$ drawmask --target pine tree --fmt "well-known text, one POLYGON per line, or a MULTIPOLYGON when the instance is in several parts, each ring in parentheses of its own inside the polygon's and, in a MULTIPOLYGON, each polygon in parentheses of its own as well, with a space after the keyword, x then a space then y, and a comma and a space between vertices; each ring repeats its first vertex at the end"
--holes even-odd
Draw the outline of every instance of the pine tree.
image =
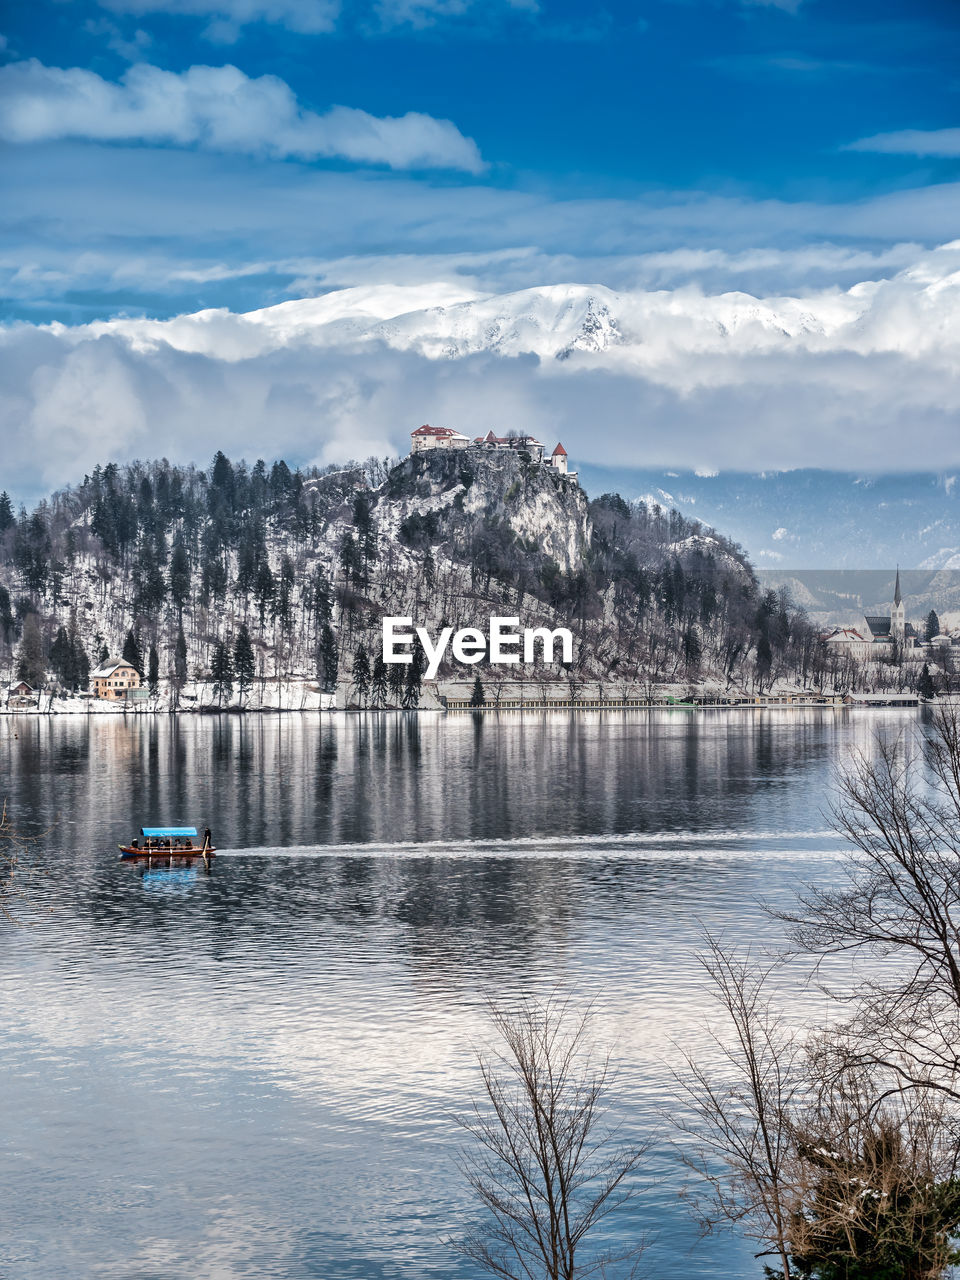
POLYGON ((239 689, 239 695, 241 707, 245 690, 252 682, 255 676, 255 656, 247 625, 243 623, 239 628, 234 647, 234 667, 239 689))
POLYGON ((159 657, 156 645, 153 642, 150 646, 148 660, 148 683, 151 695, 156 695, 159 688, 159 657))
POLYGON ((481 707, 486 705, 486 697, 484 688, 479 672, 475 678, 470 703, 471 707, 481 707))
POLYGON ((174 677, 178 691, 186 681, 187 675, 187 648, 182 623, 179 623, 174 650, 174 677))
POLYGON ((387 696, 387 666, 380 652, 374 659, 372 671, 372 692, 374 706, 383 706, 387 696))
POLYGON ((336 642, 331 627, 326 623, 322 630, 318 653, 318 676, 325 692, 332 692, 336 687, 338 668, 338 658, 336 642))
POLYGON ((928 643, 932 641, 936 635, 941 634, 941 627, 939 618, 935 610, 931 609, 926 618, 924 637, 928 643))
POLYGON ((917 691, 920 697, 929 699, 935 696, 936 691, 934 681, 929 669, 929 665, 924 662, 917 686, 917 691))
POLYGON ((224 698, 230 699, 233 691, 233 669, 230 651, 226 643, 222 641, 218 641, 215 647, 211 667, 211 672, 213 680, 213 691, 218 701, 218 707, 222 707, 224 698))
POLYGON ((0 584, 0 636, 5 644, 10 644, 13 632, 15 619, 11 605, 10 595, 6 587, 0 584))
POLYGON ((395 662, 389 665, 388 683, 391 701, 395 707, 402 706, 405 683, 406 667, 402 664, 395 662))
POLYGON ((122 650, 122 658, 137 670, 143 676, 143 659, 140 641, 135 629, 131 628, 127 633, 122 650))
POLYGON ((37 614, 29 610, 24 616, 21 642, 17 656, 16 679, 25 681, 35 689, 43 685, 45 673, 45 667, 42 638, 37 614))
POLYGON ((189 599, 191 587, 191 567, 188 553, 182 541, 178 539, 174 545, 170 563, 170 595, 175 606, 181 613, 189 599))
POLYGON ((15 524, 15 517, 10 497, 5 490, 0 495, 0 534, 4 533, 15 524))
POLYGON ((50 669, 57 677, 61 685, 67 688, 73 688, 75 682, 73 650, 66 629, 60 625, 50 649, 49 660, 50 669))
POLYGON ((356 689, 359 702, 363 705, 366 701, 370 685, 370 663, 366 648, 361 644, 356 652, 353 665, 353 682, 356 689))
POLYGON ((258 608, 261 627, 263 626, 268 605, 272 605, 275 595, 276 587, 275 580, 268 563, 264 560, 259 567, 254 585, 254 595, 258 608))

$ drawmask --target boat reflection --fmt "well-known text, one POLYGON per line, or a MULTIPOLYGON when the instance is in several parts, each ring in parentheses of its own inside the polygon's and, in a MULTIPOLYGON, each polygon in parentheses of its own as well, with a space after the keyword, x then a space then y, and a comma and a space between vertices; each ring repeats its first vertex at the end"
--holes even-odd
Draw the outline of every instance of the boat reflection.
POLYGON ((176 868, 144 869, 141 874, 141 884, 146 891, 157 894, 173 896, 188 894, 198 881, 200 877, 199 869, 194 865, 176 868))

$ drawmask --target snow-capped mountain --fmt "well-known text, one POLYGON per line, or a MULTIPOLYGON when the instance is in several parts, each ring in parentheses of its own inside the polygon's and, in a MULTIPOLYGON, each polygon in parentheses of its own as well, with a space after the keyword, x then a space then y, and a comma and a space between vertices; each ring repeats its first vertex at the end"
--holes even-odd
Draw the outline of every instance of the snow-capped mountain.
POLYGON ((87 326, 87 332, 121 334, 139 351, 163 343, 180 350, 240 360, 286 346, 349 347, 372 342, 432 359, 455 359, 483 352, 506 356, 530 355, 564 360, 578 353, 586 357, 612 357, 615 364, 642 367, 668 360, 675 351, 768 350, 796 343, 812 348, 846 328, 853 344, 869 341, 858 326, 873 296, 865 285, 844 294, 832 290, 816 297, 759 299, 739 292, 706 297, 697 290, 616 292, 598 285, 566 284, 526 289, 506 294, 479 294, 444 282, 432 285, 359 287, 334 291, 321 297, 290 301, 239 316, 224 310, 203 311, 169 320, 120 319, 87 326))

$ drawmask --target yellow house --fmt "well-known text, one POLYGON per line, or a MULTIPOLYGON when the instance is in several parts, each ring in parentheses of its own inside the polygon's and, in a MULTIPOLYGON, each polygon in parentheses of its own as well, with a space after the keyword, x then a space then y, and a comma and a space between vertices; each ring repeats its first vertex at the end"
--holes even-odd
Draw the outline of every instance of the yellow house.
POLYGON ((127 697, 129 691, 139 689, 141 685, 141 676, 131 664, 123 660, 108 659, 91 673, 91 679, 94 695, 98 698, 119 700, 127 697))

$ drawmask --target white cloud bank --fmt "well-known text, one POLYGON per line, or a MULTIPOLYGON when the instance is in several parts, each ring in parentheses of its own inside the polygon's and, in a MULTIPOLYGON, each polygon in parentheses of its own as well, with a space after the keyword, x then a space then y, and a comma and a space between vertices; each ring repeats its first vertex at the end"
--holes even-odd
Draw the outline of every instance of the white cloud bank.
POLYGON ((477 146, 450 122, 412 111, 400 117, 375 117, 359 109, 337 105, 321 115, 300 106, 287 83, 271 75, 251 79, 234 66, 194 66, 178 74, 142 63, 129 67, 118 84, 82 68, 50 68, 32 59, 0 67, 0 138, 12 143, 32 143, 68 138, 115 142, 133 141, 277 158, 341 158, 360 164, 382 164, 394 169, 450 168, 478 174, 484 167, 477 146))
POLYGON ((514 426, 562 440, 577 463, 756 470, 816 465, 865 471, 943 469, 960 463, 960 248, 960 242, 928 254, 891 279, 779 298, 705 293, 692 288, 614 293, 599 286, 556 286, 490 295, 456 284, 361 287, 239 315, 221 309, 159 321, 120 319, 75 327, 18 325, 0 332, 0 427, 6 444, 4 485, 21 490, 78 479, 98 461, 147 455, 204 461, 216 451, 324 461, 407 448, 409 430, 425 420, 448 423, 471 433, 514 426))

